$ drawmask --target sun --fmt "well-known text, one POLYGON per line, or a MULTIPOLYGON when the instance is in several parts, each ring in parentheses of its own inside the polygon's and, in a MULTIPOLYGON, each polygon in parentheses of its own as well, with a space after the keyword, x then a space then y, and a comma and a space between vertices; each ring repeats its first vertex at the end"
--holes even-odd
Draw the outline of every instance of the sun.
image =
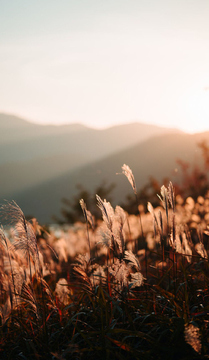
POLYGON ((199 86, 194 88, 190 88, 185 95, 181 98, 180 103, 181 112, 183 116, 181 128, 185 131, 191 133, 209 131, 209 84, 204 86, 199 86))

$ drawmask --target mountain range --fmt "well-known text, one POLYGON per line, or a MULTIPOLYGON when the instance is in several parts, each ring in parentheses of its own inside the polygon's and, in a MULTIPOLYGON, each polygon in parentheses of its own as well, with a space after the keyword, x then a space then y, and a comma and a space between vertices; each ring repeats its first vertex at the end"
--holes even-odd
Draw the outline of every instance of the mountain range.
POLYGON ((134 123, 116 126, 102 130, 92 129, 80 124, 73 124, 58 126, 49 125, 45 126, 32 123, 12 115, 0 114, 0 203, 5 199, 10 200, 14 199, 26 214, 36 217, 40 223, 52 223, 52 215, 59 216, 61 204, 60 200, 64 197, 69 199, 77 193, 76 185, 80 184, 87 189, 92 191, 105 180, 109 183, 117 184, 113 192, 114 204, 118 204, 125 200, 126 195, 133 191, 124 176, 117 176, 116 173, 121 173, 121 166, 125 163, 129 165, 133 171, 138 188, 144 186, 151 175, 160 181, 166 176, 172 178, 178 169, 175 159, 179 158, 190 162, 200 158, 200 152, 197 146, 197 142, 209 138, 209 133, 191 135, 183 133, 177 130, 139 123, 134 123))

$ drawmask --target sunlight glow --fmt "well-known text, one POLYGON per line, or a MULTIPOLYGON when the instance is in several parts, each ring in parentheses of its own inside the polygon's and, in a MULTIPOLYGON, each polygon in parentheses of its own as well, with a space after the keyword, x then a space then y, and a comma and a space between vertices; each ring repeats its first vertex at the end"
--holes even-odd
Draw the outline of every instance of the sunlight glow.
POLYGON ((209 130, 209 90, 209 75, 208 71, 209 57, 208 43, 209 39, 209 1, 203 0, 189 4, 187 0, 165 2, 164 0, 154 1, 134 0, 130 3, 124 0, 108 0, 104 3, 92 0, 79 0, 74 3, 65 1, 61 4, 54 0, 46 1, 40 5, 37 1, 26 8, 23 0, 7 2, 3 0, 4 11, 0 16, 0 31, 2 35, 0 41, 0 95, 1 99, 0 112, 12 113, 38 123, 47 124, 82 123, 92 127, 101 128, 116 124, 136 121, 180 128, 189 132, 209 130))

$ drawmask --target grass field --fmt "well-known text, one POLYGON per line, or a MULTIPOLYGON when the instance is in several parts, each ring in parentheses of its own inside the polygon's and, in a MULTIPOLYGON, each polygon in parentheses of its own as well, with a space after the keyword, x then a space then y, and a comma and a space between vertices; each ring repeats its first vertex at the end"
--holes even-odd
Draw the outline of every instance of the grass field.
MULTIPOLYGON (((139 215, 128 215, 119 205, 114 210, 110 203, 96 195, 97 204, 101 211, 102 220, 96 223, 83 200, 80 201, 85 221, 67 229, 61 228, 57 232, 40 227, 35 220, 27 222, 22 211, 15 202, 5 203, 1 208, 2 223, 11 225, 5 229, 1 228, 0 285, 0 359, 7 359, 145 359, 198 359, 209 358, 209 266, 208 262, 209 214, 209 196, 199 196, 195 202, 191 197, 184 200, 180 195, 175 196, 175 190, 170 182, 168 188, 162 185, 159 202, 159 207, 154 209, 149 202, 146 210, 138 203, 139 215)), ((137 198, 137 194, 134 177, 129 167, 124 165, 123 172, 129 181, 137 198)))

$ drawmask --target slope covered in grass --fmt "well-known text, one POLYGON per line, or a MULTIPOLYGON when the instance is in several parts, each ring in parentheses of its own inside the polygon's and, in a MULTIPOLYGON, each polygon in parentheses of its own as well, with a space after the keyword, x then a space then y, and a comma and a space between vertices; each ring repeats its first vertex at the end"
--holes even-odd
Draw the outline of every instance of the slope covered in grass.
MULTIPOLYGON (((84 215, 90 226, 78 222, 72 228, 47 229, 41 228, 36 221, 27 222, 21 209, 14 202, 5 204, 1 209, 1 222, 9 224, 12 228, 0 231, 1 262, 0 291, 0 359, 67 359, 125 359, 166 360, 207 359, 209 355, 209 329, 208 325, 209 287, 208 245, 209 205, 208 197, 199 197, 196 203, 192 198, 187 198, 185 202, 178 194, 177 198, 173 187, 170 182, 168 188, 162 186, 160 195, 162 200, 156 210, 149 204, 149 212, 144 212, 140 207, 141 226, 139 216, 130 216, 119 207, 112 208, 111 204, 97 196, 97 205, 101 211, 102 220, 92 227, 92 220, 85 203, 81 201, 84 215)), ((134 184, 131 170, 126 166, 128 180, 134 184)))

